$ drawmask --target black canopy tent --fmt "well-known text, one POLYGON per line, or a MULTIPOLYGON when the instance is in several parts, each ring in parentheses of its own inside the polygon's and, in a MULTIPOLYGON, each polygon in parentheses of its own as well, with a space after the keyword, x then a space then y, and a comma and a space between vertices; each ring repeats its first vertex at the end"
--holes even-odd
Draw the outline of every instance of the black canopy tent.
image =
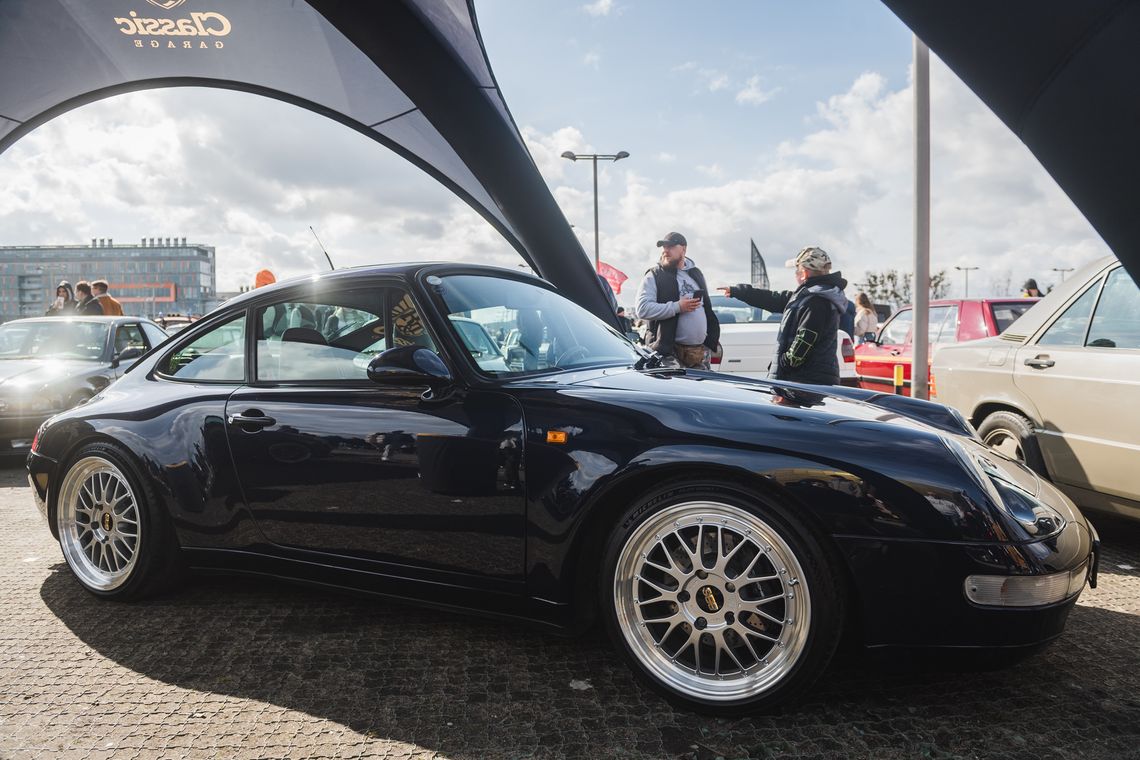
POLYGON ((78 106, 125 92, 166 87, 195 86, 240 90, 289 102, 327 116, 365 134, 427 171, 481 213, 535 270, 571 298, 616 326, 616 319, 586 255, 528 153, 487 62, 471 0, 145 0, 0 0, 0 153, 37 126, 78 106))
POLYGON ((959 0, 950 3, 925 0, 883 0, 994 112, 1024 142, 1098 232, 1138 283, 1140 279, 1140 215, 1136 211, 1136 185, 1140 172, 1140 148, 1136 145, 1140 126, 1140 57, 1135 53, 1140 34, 1140 2, 1129 0, 959 0))

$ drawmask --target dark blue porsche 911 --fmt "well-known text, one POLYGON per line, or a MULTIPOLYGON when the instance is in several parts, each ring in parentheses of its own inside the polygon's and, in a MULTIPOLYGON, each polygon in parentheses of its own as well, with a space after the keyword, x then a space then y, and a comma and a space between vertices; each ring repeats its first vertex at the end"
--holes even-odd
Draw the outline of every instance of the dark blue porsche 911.
POLYGON ((871 646, 1032 649, 1057 637, 1086 582, 1096 583, 1097 533, 1067 498, 1026 468, 983 447, 959 414, 937 404, 855 389, 819 389, 662 367, 611 328, 532 276, 485 267, 427 264, 346 270, 257 290, 236 299, 143 357, 124 377, 85 405, 52 418, 39 431, 27 464, 37 500, 75 578, 92 594, 115 601, 142 598, 195 569, 256 573, 579 630, 600 616, 632 668, 646 683, 681 704, 722 714, 779 707, 808 689, 827 665, 843 633, 871 646))

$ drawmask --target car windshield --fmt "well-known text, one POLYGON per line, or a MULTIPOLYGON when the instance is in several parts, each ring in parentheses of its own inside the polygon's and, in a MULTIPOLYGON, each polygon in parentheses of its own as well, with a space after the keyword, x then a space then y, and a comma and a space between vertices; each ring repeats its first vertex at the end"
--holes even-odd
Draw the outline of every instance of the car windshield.
POLYGON ((57 318, 52 320, 8 323, 0 326, 0 359, 54 358, 96 360, 103 356, 109 324, 93 322, 80 322, 57 318))
POLYGON ((710 304, 720 324, 747 323, 770 321, 779 321, 780 316, 776 314, 768 315, 762 309, 753 307, 738 299, 720 295, 711 295, 710 304))
POLYGON ((640 358, 640 354, 626 338, 585 310, 550 290, 523 281, 480 275, 456 275, 443 278, 436 290, 441 295, 450 323, 462 336, 460 342, 480 369, 489 374, 500 376, 603 365, 630 365, 640 358), (493 364, 487 361, 490 337, 500 342, 501 351, 493 364))
POLYGON ((990 305, 996 329, 999 334, 1003 332, 1035 304, 1037 302, 1020 301, 1016 302, 994 303, 990 305))

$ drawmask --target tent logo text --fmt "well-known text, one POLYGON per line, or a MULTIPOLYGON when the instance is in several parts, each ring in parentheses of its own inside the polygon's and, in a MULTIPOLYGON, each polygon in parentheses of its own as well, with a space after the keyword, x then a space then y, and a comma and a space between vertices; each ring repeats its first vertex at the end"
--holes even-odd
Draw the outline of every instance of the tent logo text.
POLYGON ((186 0, 146 0, 151 4, 166 10, 170 10, 184 3, 186 0))
MULTIPOLYGON (((194 37, 203 38, 228 36, 232 30, 232 24, 226 16, 216 12, 194 12, 182 18, 143 18, 135 11, 131 11, 127 17, 117 17, 113 19, 118 26, 120 32, 134 38, 134 46, 138 48, 146 47, 155 48, 220 48, 224 46, 222 40, 215 40, 209 44, 204 40, 199 40, 196 44, 185 38, 194 37), (154 38, 144 43, 146 37, 184 38, 179 45, 171 38, 164 43, 154 38)), ((175 7, 185 0, 147 0, 160 7, 175 7)))

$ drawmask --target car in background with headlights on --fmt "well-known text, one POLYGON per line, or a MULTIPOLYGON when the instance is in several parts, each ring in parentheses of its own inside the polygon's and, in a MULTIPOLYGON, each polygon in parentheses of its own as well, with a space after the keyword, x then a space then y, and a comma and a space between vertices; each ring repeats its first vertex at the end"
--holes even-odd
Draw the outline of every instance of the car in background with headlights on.
POLYGON ((30 445, 39 426, 52 415, 83 403, 104 389, 150 348, 165 340, 167 335, 157 324, 137 317, 46 317, 15 320, 0 325, 0 451, 25 448, 30 445))

